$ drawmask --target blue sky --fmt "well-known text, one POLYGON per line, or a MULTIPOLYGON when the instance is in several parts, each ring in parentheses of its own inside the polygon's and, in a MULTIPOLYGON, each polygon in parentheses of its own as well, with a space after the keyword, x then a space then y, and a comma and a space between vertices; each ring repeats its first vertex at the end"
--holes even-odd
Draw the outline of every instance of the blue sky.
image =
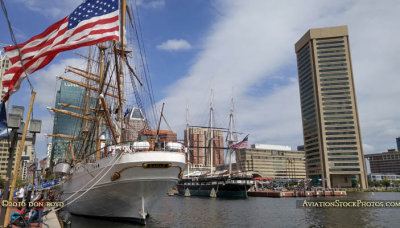
MULTIPOLYGON (((234 95, 238 130, 249 134, 249 144, 258 143, 288 145, 294 147, 303 143, 301 123, 301 117, 294 47, 294 43, 309 29, 329 26, 348 25, 354 77, 359 112, 362 140, 365 153, 382 152, 395 147, 395 137, 400 136, 400 106, 398 101, 400 80, 397 69, 400 50, 400 32, 397 28, 400 20, 400 3, 395 0, 380 1, 364 0, 316 1, 218 0, 214 1, 198 0, 136 0, 138 7, 148 64, 153 83, 155 96, 159 109, 164 101, 166 104, 165 115, 172 128, 181 136, 184 127, 186 103, 190 108, 190 122, 194 125, 207 124, 210 90, 214 88, 216 125, 225 128, 228 124, 230 97, 234 95)), ((5 0, 10 18, 19 42, 23 42, 42 31, 50 25, 70 13, 82 1, 40 0, 5 0)), ((44 69, 30 76, 38 93, 34 111, 35 118, 44 119, 43 132, 51 133, 51 116, 45 108, 54 104, 55 89, 56 83, 54 77, 63 74, 66 64, 84 65, 82 60, 71 52, 61 54, 44 69)), ((21 88, 11 99, 11 104, 27 105, 29 101, 26 81, 21 88)), ((11 43, 3 15, 1 25, 0 43, 11 43)), ((41 157, 45 152, 46 137, 41 134, 38 138, 37 151, 41 157)), ((77 51, 84 54, 87 49, 81 49, 77 51)))

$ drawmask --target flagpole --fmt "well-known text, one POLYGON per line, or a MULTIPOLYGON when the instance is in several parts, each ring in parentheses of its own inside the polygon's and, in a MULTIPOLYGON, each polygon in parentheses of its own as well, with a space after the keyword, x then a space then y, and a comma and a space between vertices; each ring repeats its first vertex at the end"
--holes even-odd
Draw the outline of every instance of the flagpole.
MULTIPOLYGON (((27 115, 25 119, 25 123, 22 138, 20 142, 17 154, 16 163, 15 163, 13 175, 11 188, 8 201, 12 203, 13 193, 15 188, 16 182, 16 180, 19 174, 20 163, 21 159, 22 151, 24 147, 27 131, 29 124, 31 114, 34 101, 36 93, 35 91, 32 91, 31 96, 30 104, 27 115)), ((9 220, 8 218, 10 217, 11 207, 7 207, 6 211, 6 215, 4 221, 4 227, 7 227, 9 220)))

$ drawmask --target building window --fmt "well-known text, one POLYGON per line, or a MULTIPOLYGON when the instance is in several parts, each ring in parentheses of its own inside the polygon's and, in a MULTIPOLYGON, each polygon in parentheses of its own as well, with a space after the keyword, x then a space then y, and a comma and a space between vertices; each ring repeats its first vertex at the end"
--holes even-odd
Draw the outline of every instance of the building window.
POLYGON ((358 152, 343 152, 341 153, 328 153, 328 156, 340 156, 344 155, 342 156, 351 155, 358 155, 358 152))
POLYGON ((327 147, 328 151, 343 150, 357 150, 357 147, 338 147, 336 148, 328 148, 327 147))
POLYGON ((354 161, 352 160, 357 161, 358 161, 358 158, 328 158, 328 161, 354 161))
POLYGON ((332 44, 344 43, 344 41, 343 40, 340 40, 336 41, 321 41, 317 42, 317 45, 332 44))
POLYGON ((336 172, 351 171, 360 171, 360 168, 343 168, 341 169, 328 169, 332 172, 336 172))

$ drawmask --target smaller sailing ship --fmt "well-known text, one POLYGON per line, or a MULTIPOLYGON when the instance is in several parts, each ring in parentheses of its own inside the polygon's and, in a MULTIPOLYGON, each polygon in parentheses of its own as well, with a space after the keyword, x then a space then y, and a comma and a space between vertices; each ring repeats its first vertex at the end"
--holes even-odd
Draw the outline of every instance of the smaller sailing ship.
POLYGON ((187 163, 188 170, 186 175, 178 182, 177 187, 180 195, 191 196, 206 196, 213 197, 236 198, 247 198, 247 191, 253 184, 253 176, 245 172, 232 172, 232 154, 235 149, 247 146, 248 135, 245 139, 238 143, 234 144, 235 140, 234 134, 233 101, 232 99, 232 104, 228 134, 227 138, 228 148, 229 164, 229 170, 215 171, 213 166, 214 148, 213 106, 211 100, 210 111, 210 126, 208 127, 209 133, 209 137, 208 141, 210 146, 209 155, 209 167, 201 167, 195 168, 190 174, 189 165, 190 144, 189 131, 189 125, 187 119, 187 128, 186 133, 188 153, 188 165, 187 163))

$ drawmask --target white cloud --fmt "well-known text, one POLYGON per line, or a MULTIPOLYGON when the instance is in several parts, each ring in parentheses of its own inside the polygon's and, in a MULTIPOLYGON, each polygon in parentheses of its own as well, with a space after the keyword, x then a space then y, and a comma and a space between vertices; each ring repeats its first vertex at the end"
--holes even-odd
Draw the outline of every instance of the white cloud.
POLYGON ((54 62, 45 69, 41 70, 32 77, 31 78, 33 81, 35 90, 39 92, 36 97, 36 103, 40 103, 42 107, 46 107, 50 106, 53 107, 55 103, 55 95, 59 85, 58 81, 57 76, 62 76, 67 66, 72 66, 77 67, 82 69, 86 69, 85 61, 83 59, 73 58, 67 58, 69 59, 64 59, 58 62, 54 62))
POLYGON ((168 40, 157 46, 158 49, 163 50, 171 51, 188 50, 192 48, 192 46, 186 40, 180 39, 171 39, 173 40, 168 40))
MULTIPOLYGON (((60 83, 56 76, 60 76, 64 75, 65 70, 66 66, 72 66, 84 69, 86 68, 86 63, 83 59, 79 58, 68 58, 60 61, 54 60, 50 65, 43 69, 29 76, 33 84, 34 88, 37 93, 35 100, 35 106, 39 106, 40 110, 35 112, 35 119, 42 119, 42 126, 41 133, 37 135, 37 145, 36 150, 38 158, 43 158, 45 155, 47 147, 47 143, 51 142, 51 139, 44 135, 52 133, 53 129, 53 116, 50 112, 46 110, 46 107, 55 107, 56 91, 58 90, 60 83)), ((73 77, 71 72, 68 78, 73 77)))
POLYGON ((72 0, 64 1, 44 0, 15 0, 16 2, 20 2, 21 4, 20 5, 25 7, 32 11, 41 13, 45 16, 52 18, 58 18, 60 19, 70 14, 76 7, 82 3, 82 0, 72 0))
POLYGON ((193 125, 207 124, 207 112, 209 100, 209 90, 213 87, 215 94, 216 123, 220 127, 227 127, 229 106, 232 87, 235 87, 234 96, 236 101, 237 125, 238 130, 250 133, 249 142, 254 143, 284 144, 295 146, 303 143, 301 118, 294 44, 308 29, 348 24, 359 114, 363 140, 367 152, 381 152, 395 141, 395 137, 400 135, 400 106, 398 101, 400 80, 397 68, 398 53, 400 52, 400 31, 395 29, 400 18, 399 12, 400 6, 396 1, 359 1, 347 0, 331 2, 327 1, 296 1, 286 2, 256 0, 252 1, 225 1, 219 1, 216 7, 222 12, 207 34, 203 46, 187 75, 164 91, 167 96, 161 101, 166 103, 166 115, 170 124, 174 126, 178 134, 182 135, 186 103, 190 104, 190 120, 193 125))
POLYGON ((378 152, 376 151, 374 146, 367 144, 363 144, 363 148, 364 154, 370 154, 378 152))

